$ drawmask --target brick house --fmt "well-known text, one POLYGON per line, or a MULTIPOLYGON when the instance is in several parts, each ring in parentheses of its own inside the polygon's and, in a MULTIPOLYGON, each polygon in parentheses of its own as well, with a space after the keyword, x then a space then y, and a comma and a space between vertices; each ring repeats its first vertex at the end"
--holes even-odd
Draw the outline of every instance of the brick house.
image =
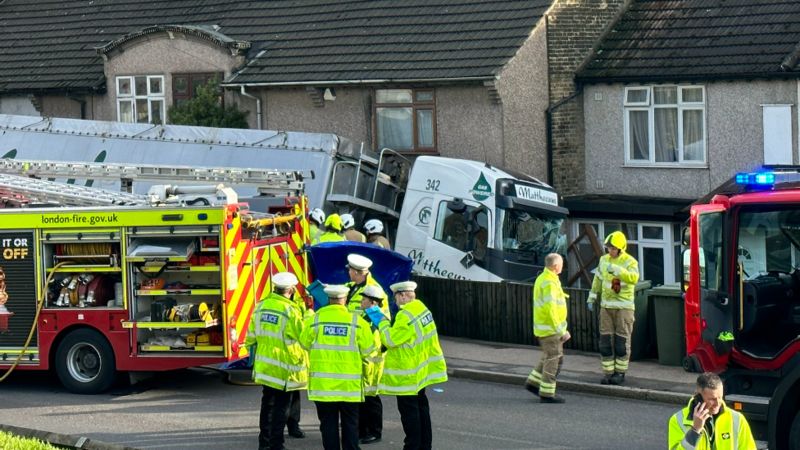
POLYGON ((723 2, 693 0, 662 2, 636 0, 629 5, 576 74, 582 105, 582 126, 575 130, 583 134, 585 188, 565 199, 572 216, 572 234, 576 237, 575 252, 590 262, 593 251, 587 233, 601 236, 621 228, 633 242, 632 254, 639 259, 643 277, 660 284, 680 281, 680 229, 686 217, 686 206, 732 177, 736 172, 753 170, 764 164, 798 164, 798 104, 800 100, 800 3, 792 0, 723 2))

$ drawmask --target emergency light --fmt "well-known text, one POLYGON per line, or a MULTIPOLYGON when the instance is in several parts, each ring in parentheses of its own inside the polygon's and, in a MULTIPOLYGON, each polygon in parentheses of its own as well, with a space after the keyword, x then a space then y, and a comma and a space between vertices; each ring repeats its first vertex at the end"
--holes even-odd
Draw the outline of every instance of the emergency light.
POLYGON ((736 184, 759 187, 770 187, 774 185, 775 181, 775 174, 772 172, 759 172, 755 173, 737 173, 735 179, 736 184))

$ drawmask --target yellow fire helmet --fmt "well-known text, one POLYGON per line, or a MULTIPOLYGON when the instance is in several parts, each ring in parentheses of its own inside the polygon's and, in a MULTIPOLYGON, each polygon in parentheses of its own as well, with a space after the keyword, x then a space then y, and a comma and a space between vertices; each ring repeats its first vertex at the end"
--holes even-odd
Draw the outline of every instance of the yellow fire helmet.
POLYGON ((621 251, 625 251, 627 247, 627 241, 625 235, 620 231, 616 231, 609 234, 605 240, 605 244, 611 245, 621 250, 621 251))

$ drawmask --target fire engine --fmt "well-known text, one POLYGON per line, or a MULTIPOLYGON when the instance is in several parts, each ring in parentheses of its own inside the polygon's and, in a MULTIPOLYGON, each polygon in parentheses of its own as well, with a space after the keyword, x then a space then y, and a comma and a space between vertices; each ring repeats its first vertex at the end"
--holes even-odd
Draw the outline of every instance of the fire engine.
POLYGON ((740 174, 691 208, 688 231, 683 238, 688 247, 684 254, 685 323, 687 355, 684 365, 689 370, 722 372, 728 406, 745 414, 758 439, 767 439, 769 449, 800 450, 800 169, 793 167, 784 167, 762 172, 740 174))
POLYGON ((307 208, 301 172, 253 169, 135 166, 34 161, 3 161, 1 171, 18 175, 0 174, 0 200, 7 207, 0 210, 0 382, 13 370, 53 370, 69 392, 96 393, 110 388, 119 373, 168 370, 233 361, 247 356, 244 338, 255 303, 270 289, 270 275, 287 270, 298 275, 300 292, 309 281, 303 248, 308 242, 307 208), (172 183, 214 183, 210 186, 153 185, 146 196, 31 178, 30 174, 43 177, 91 179, 120 176, 128 186, 139 180, 168 180, 172 183), (257 184, 261 193, 271 198, 269 210, 258 213, 239 201, 235 191, 220 183, 257 184))

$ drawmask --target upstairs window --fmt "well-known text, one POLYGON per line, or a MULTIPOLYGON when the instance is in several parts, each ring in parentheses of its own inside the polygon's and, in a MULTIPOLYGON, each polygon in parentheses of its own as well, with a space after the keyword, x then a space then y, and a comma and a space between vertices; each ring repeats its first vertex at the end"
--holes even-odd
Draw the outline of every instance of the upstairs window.
POLYGON ((625 163, 632 165, 703 165, 706 161, 705 91, 703 86, 660 86, 625 87, 624 105, 625 163))
POLYGON ((195 96, 199 88, 207 84, 211 81, 215 79, 219 81, 223 79, 223 73, 180 73, 176 74, 172 74, 172 88, 173 106, 178 106, 191 99, 195 96))
POLYGON ((377 145, 378 150, 388 148, 399 151, 412 152, 436 152, 435 104, 434 89, 376 89, 375 94, 375 101, 374 112, 375 122, 374 126, 377 145))
POLYGON ((121 122, 161 124, 165 123, 164 77, 159 75, 149 76, 121 76, 116 78, 117 110, 117 120, 121 122))

